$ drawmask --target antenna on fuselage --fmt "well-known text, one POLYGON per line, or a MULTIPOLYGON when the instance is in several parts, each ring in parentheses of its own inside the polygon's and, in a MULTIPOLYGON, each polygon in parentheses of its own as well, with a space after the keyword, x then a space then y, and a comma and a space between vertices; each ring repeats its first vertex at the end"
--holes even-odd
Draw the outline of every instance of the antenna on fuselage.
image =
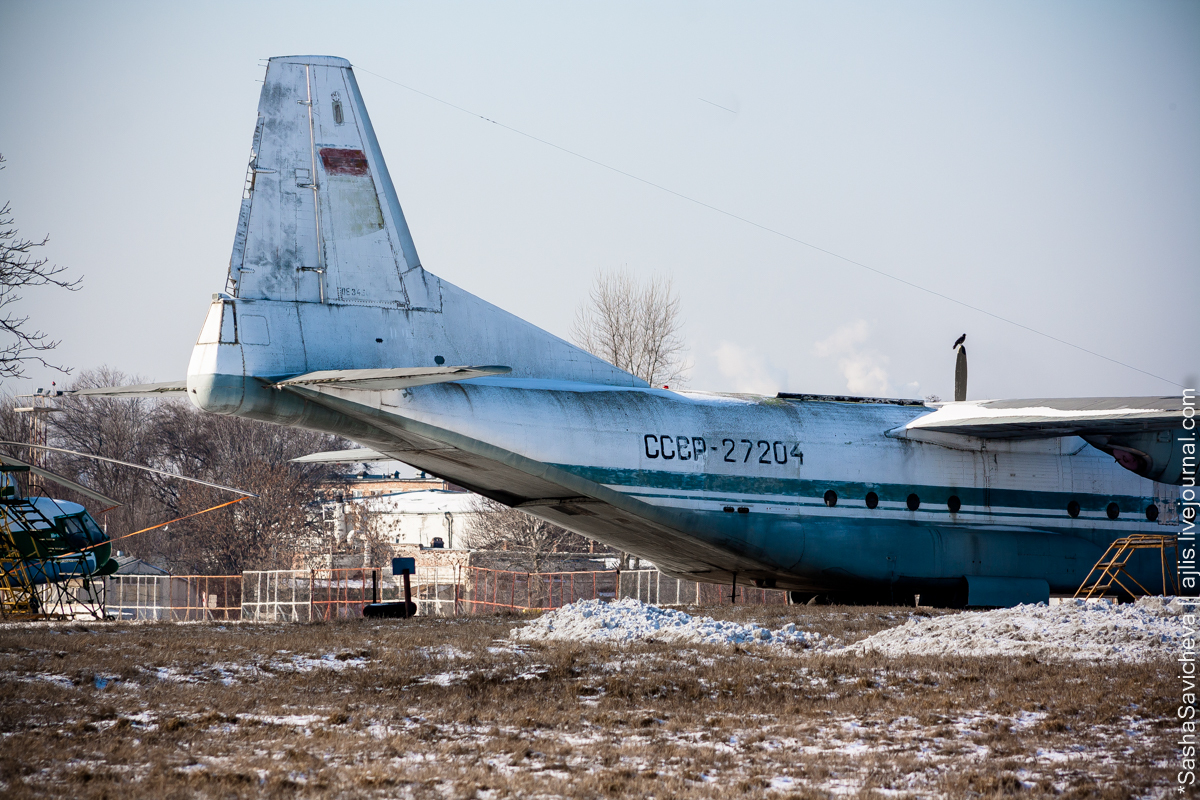
POLYGON ((965 346, 966 335, 964 332, 956 341, 953 346, 956 351, 956 358, 954 388, 954 400, 958 402, 965 401, 967 393, 967 357, 965 346))

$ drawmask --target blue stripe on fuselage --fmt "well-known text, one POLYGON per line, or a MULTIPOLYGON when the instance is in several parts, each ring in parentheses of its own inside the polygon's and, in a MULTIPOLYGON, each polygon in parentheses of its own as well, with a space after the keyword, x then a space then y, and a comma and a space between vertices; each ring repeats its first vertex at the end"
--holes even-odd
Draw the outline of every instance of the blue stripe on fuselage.
POLYGON ((910 494, 917 494, 921 501, 921 510, 927 511, 945 507, 950 496, 957 495, 964 507, 988 507, 997 511, 1004 509, 1032 509, 1052 511, 1065 517, 1068 503, 1073 500, 1078 502, 1082 511, 1104 512, 1109 503, 1116 502, 1122 514, 1134 514, 1141 520, 1147 506, 1153 502, 1153 496, 1112 495, 992 488, 940 486, 924 484, 899 484, 722 475, 709 473, 684 473, 656 470, 619 469, 563 464, 552 465, 600 484, 622 487, 715 493, 721 495, 768 496, 821 499, 827 490, 834 490, 842 500, 861 501, 870 490, 877 494, 881 503, 904 503, 910 494))

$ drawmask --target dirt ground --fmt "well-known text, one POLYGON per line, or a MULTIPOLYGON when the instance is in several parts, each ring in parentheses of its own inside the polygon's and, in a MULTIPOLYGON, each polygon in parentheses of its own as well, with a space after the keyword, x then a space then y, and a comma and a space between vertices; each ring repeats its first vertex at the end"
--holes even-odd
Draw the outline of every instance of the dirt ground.
MULTIPOLYGON (((7 798, 336 797, 491 798, 502 797, 1007 797, 1165 797, 1173 787, 1173 664, 1041 663, 1033 659, 851 656, 772 648, 639 644, 620 648, 566 643, 512 645, 507 634, 519 617, 478 617, 315 624, 214 624, 44 623, 0 627, 0 795, 7 798)), ((777 627, 787 622, 851 643, 924 609, 803 607, 705 608, 702 613, 777 627)))

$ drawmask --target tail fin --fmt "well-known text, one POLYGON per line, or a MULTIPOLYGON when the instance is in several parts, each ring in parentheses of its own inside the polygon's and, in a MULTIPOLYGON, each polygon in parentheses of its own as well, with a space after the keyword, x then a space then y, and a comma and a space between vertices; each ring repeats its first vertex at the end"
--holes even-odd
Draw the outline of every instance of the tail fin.
POLYGON ((403 308, 429 308, 440 304, 440 297, 429 290, 409 231, 348 60, 333 57, 305 56, 270 59, 261 95, 253 148, 230 267, 231 287, 239 298, 362 304, 403 308))
POLYGON ((220 340, 201 338, 188 373, 235 370, 246 375, 275 376, 330 370, 422 367, 443 364, 496 364, 511 367, 513 378, 546 378, 641 387, 645 382, 432 275, 422 267, 349 62, 330 56, 289 56, 270 59, 261 94, 252 152, 229 271, 229 297, 218 297, 209 316, 221 332, 220 340), (234 344, 241 352, 218 356, 226 344, 234 344), (221 327, 226 317, 246 335, 221 327), (238 309, 222 318, 221 309, 230 302, 238 309))

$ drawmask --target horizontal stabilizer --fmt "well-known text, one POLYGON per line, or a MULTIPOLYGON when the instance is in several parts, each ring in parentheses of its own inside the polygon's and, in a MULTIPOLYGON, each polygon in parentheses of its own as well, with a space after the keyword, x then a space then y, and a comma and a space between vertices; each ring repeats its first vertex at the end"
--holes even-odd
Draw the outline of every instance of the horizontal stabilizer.
POLYGON ((376 369, 325 370, 300 375, 272 384, 274 388, 293 386, 318 387, 373 391, 394 390, 424 385, 506 374, 512 371, 509 366, 449 366, 376 369))
POLYGON ((1098 398, 1070 398, 958 402, 944 404, 935 412, 920 417, 890 434, 903 439, 913 432, 930 432, 961 435, 989 439, 1035 439, 1071 436, 1114 435, 1181 428, 1183 424, 1183 406, 1181 397, 1098 398))
POLYGON ((70 390, 63 393, 69 396, 99 396, 133 398, 140 397, 158 397, 166 395, 177 395, 186 394, 187 390, 186 379, 161 383, 110 387, 98 387, 76 390, 70 390))
POLYGON ((354 448, 343 450, 319 452, 292 459, 292 463, 354 463, 395 460, 393 458, 374 450, 363 448, 354 448))

